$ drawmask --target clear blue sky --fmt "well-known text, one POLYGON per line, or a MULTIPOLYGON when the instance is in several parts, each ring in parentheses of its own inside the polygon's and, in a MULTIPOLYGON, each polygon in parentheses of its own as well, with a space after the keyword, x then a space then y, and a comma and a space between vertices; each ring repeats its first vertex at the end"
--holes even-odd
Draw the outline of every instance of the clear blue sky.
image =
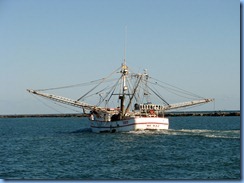
MULTIPOLYGON (((26 88, 38 89, 79 83, 104 77, 113 70, 119 67, 123 60, 124 44, 124 29, 127 24, 127 64, 134 69, 148 69, 149 74, 158 79, 208 98, 216 98, 215 110, 225 110, 240 109, 240 2, 236 0, 125 0, 44 0, 37 1, 28 0, 1 0, 0 5, 0 81, 1 85, 0 96, 0 114, 56 113, 41 103, 26 92, 26 88)), ((213 103, 202 106, 199 110, 213 110, 213 103)))

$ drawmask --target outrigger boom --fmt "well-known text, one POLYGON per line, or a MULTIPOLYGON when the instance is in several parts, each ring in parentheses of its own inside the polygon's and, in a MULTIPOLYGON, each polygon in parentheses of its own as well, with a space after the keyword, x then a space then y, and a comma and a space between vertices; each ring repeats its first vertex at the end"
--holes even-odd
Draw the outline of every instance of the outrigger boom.
POLYGON ((27 91, 33 94, 49 99, 54 101, 57 102, 69 105, 80 108, 84 108, 88 110, 90 110, 103 111, 103 112, 107 111, 106 108, 99 107, 92 105, 90 105, 86 103, 71 99, 64 97, 51 94, 39 92, 31 89, 27 89, 27 91))
MULTIPOLYGON (((35 90, 29 89, 27 89, 27 91, 33 94, 38 95, 45 98, 58 102, 76 107, 88 109, 86 110, 92 110, 110 113, 110 109, 109 111, 108 108, 100 107, 92 105, 86 103, 60 96, 39 92, 35 90)), ((192 101, 179 103, 167 105, 163 105, 147 104, 140 104, 140 108, 142 109, 146 109, 151 107, 152 109, 160 111, 163 111, 175 109, 187 107, 200 104, 206 103, 214 101, 214 99, 202 99, 200 100, 194 100, 192 101)))

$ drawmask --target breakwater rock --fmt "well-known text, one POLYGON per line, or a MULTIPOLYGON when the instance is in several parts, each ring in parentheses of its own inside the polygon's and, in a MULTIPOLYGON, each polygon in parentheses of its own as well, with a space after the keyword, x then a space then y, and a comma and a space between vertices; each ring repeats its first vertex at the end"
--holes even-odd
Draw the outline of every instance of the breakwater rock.
MULTIPOLYGON (((187 116, 240 116, 240 111, 236 111, 237 110, 233 111, 188 111, 166 112, 165 115, 166 117, 170 117, 187 116)), ((0 115, 0 118, 21 118, 44 117, 88 117, 89 115, 90 114, 76 113, 72 113, 70 114, 18 114, 4 115, 0 115)))

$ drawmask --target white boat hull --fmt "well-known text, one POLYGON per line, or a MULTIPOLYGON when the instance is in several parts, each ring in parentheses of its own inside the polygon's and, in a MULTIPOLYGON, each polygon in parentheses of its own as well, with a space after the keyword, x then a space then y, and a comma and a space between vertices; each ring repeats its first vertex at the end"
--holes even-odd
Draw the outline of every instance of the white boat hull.
POLYGON ((91 120, 91 126, 92 132, 100 133, 101 132, 126 132, 140 130, 159 130, 168 129, 169 127, 169 122, 168 118, 156 117, 134 117, 136 118, 131 118, 126 120, 112 121, 103 121, 91 120))

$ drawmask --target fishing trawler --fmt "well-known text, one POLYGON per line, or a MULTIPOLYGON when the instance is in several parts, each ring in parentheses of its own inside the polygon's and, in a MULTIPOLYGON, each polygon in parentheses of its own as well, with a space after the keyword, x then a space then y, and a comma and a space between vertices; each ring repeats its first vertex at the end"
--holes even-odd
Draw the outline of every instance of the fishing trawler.
MULTIPOLYGON (((135 73, 131 71, 124 60, 122 65, 108 76, 99 80, 89 82, 93 84, 97 84, 76 100, 52 94, 44 93, 44 91, 77 86, 77 85, 39 90, 27 89, 28 92, 60 103, 69 105, 83 109, 83 112, 89 114, 90 125, 92 132, 125 132, 139 130, 164 130, 169 128, 169 119, 164 116, 164 112, 169 110, 201 104, 213 101, 213 99, 208 99, 200 97, 200 99, 188 102, 184 102, 173 104, 169 104, 154 88, 154 86, 161 86, 160 81, 149 76, 146 70, 142 73, 135 73), (98 96, 97 104, 90 104, 85 102, 85 99, 89 96, 94 96, 94 95, 98 96), (151 99, 152 93, 158 99, 160 99, 161 103, 153 103, 151 99), (105 87, 101 85, 114 81, 112 84, 105 87), (113 78, 112 76, 119 73, 119 78, 113 78), (151 78, 154 81, 150 81, 151 78)), ((183 92, 184 94, 197 96, 184 90, 177 88, 177 90, 183 92)), ((87 85, 90 83, 82 83, 87 85)))

